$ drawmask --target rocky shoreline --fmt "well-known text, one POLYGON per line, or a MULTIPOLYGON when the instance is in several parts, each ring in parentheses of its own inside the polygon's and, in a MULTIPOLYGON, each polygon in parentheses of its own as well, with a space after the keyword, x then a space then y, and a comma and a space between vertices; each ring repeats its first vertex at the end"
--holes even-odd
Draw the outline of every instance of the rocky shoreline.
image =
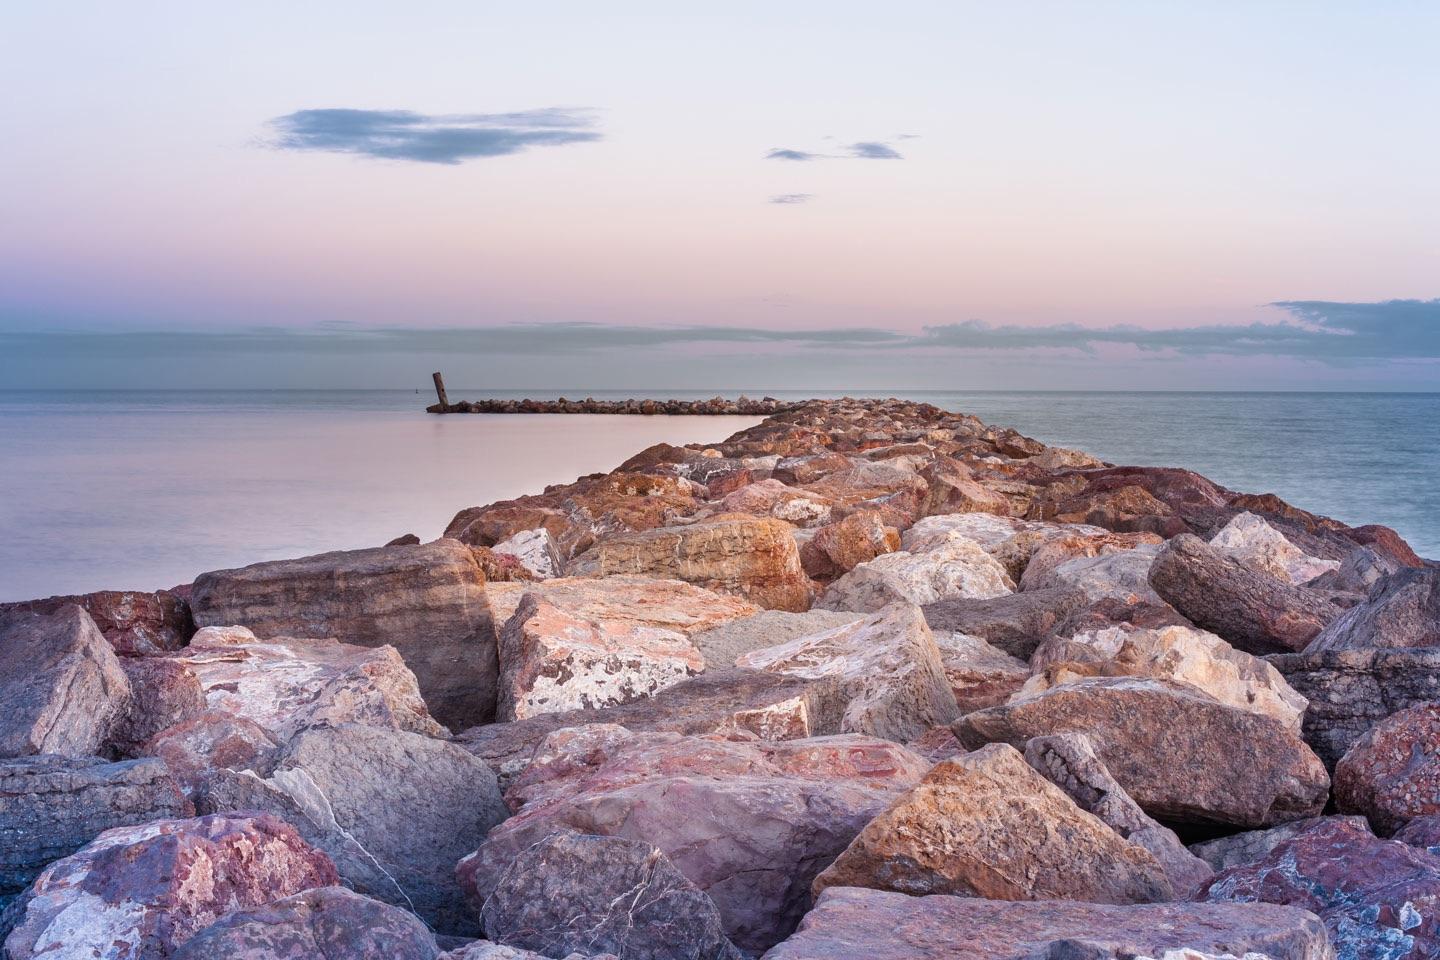
MULTIPOLYGON (((1416 960, 1440 956, 1440 571, 1385 526, 1351 527, 1264 494, 1235 493, 1185 469, 1112 465, 921 403, 845 400, 777 405, 762 423, 713 446, 652 446, 610 472, 457 513, 442 537, 214 571, 170 591, 100 593, 0 605, 0 951, 4 960, 200 958, 361 960, 671 960, 960 960, 1416 960)), ((645 412, 641 410, 524 409, 503 412, 645 412)))
POLYGON ((768 397, 757 400, 742 396, 732 401, 719 396, 706 400, 645 399, 599 400, 592 398, 581 400, 488 399, 453 403, 439 402, 426 407, 427 413, 546 414, 581 414, 723 416, 770 416, 795 409, 800 404, 768 397))

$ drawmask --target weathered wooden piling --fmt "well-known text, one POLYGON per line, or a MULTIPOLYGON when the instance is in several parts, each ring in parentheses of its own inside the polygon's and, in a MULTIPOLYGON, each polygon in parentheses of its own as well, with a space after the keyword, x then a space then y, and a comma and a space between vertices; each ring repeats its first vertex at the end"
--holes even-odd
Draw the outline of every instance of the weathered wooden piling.
POLYGON ((442 374, 441 372, 437 371, 432 374, 432 376, 440 410, 437 412, 449 412, 449 405, 442 374))

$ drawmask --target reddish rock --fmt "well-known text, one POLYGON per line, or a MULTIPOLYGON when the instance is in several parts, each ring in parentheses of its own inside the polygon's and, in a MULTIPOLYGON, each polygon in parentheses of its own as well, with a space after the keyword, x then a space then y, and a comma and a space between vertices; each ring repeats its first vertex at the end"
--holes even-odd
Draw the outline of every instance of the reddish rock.
POLYGON ((1299 907, 1316 913, 1327 925, 1339 956, 1352 960, 1427 960, 1440 954, 1440 859, 1396 841, 1377 839, 1362 827, 1332 819, 1314 825, 1275 847, 1261 860, 1221 872, 1196 897, 1209 901, 1264 902, 1299 907))
POLYGON ((50 615, 17 610, 0 614, 0 758, 52 753, 83 757, 98 753, 126 712, 131 696, 130 685, 111 647, 88 614, 77 605, 67 605, 50 615))
POLYGON ((1234 867, 1251 864, 1265 857, 1271 850, 1302 832, 1308 830, 1321 823, 1332 820, 1349 822, 1365 833, 1369 833, 1369 825, 1363 816, 1318 816, 1294 821, 1261 830, 1247 831, 1193 844, 1188 849, 1218 872, 1234 867))
POLYGON ((833 504, 828 498, 789 486, 776 479, 770 478, 742 487, 727 495, 718 505, 719 512, 730 514, 746 514, 757 517, 773 517, 800 527, 816 527, 829 522, 833 504))
POLYGON ((1084 590, 1072 587, 1058 587, 1052 589, 1028 591, 992 598, 948 597, 923 606, 925 618, 932 630, 961 632, 979 637, 1010 655, 1027 660, 1039 644, 1064 619, 1086 609, 1090 602, 1084 590))
MULTIPOLYGON (((1023 590, 1043 589, 1064 583, 1068 578, 1056 575, 1057 568, 1073 560, 1113 555, 1135 550, 1141 547, 1151 547, 1164 543, 1160 537, 1151 533, 1111 533, 1102 529, 1080 526, 1076 532, 1051 536, 1037 546, 1028 558, 1020 584, 1023 590)), ((1058 530, 1075 529, 1065 526, 1057 526, 1058 530)))
POLYGON ((276 818, 237 816, 155 821, 147 824, 107 830, 75 854, 51 864, 7 913, 16 925, 4 942, 6 960, 73 957, 100 960, 161 960, 216 920, 236 910, 256 906, 315 887, 333 884, 339 879, 328 857, 304 843, 293 829, 276 818))
POLYGON ((838 522, 828 524, 817 529, 814 536, 801 548, 800 555, 805 571, 812 577, 822 580, 829 580, 842 575, 859 564, 872 560, 881 555, 900 549, 900 535, 893 526, 887 526, 876 511, 854 512, 838 522))
POLYGON ((167 657, 127 657, 119 660, 129 682, 132 695, 124 716, 111 732, 110 743, 124 756, 135 756, 142 745, 161 731, 204 712, 206 707, 204 692, 197 676, 184 661, 167 657))
POLYGON ((1411 819, 1395 833, 1392 839, 1424 850, 1433 855, 1440 855, 1440 815, 1431 814, 1411 819))
POLYGON ((961 714, 1003 703, 1022 688, 1031 675, 1028 663, 1009 655, 979 638, 958 632, 932 631, 941 659, 941 664, 961 714))
POLYGON ((175 591, 160 590, 151 592, 125 591, 101 591, 85 595, 59 596, 36 600, 0 604, 0 613, 13 610, 49 615, 68 605, 78 605, 88 613, 111 646, 122 656, 149 656, 180 649, 194 631, 188 601, 175 591))
POLYGON ((703 481, 706 486, 708 497, 713 500, 723 499, 729 494, 763 478, 756 476, 755 472, 746 468, 737 468, 713 474, 703 481))
POLYGON ((440 948, 424 923, 410 913, 337 886, 317 887, 258 907, 232 912, 199 932, 172 955, 177 960, 307 960, 314 958, 333 960, 435 960, 440 948))
POLYGON ((960 461, 945 457, 938 457, 919 474, 928 486, 920 507, 921 516, 962 513, 987 513, 1008 517, 1013 511, 1010 501, 1002 494, 994 492, 976 481, 972 470, 960 461))
POLYGON ((1267 826, 1320 813, 1328 797, 1329 779, 1321 762, 1298 737, 1272 718, 1222 704, 1192 688, 1165 680, 1122 677, 1077 680, 1010 703, 969 714, 955 725, 957 735, 967 746, 999 741, 1021 748, 1032 737, 1063 733, 1086 733, 1111 774, 1150 816, 1169 821, 1228 824, 1245 827, 1267 826))
POLYGON ((1119 957, 1174 957, 1166 952, 1188 948, 1220 955, 1257 955, 1276 960, 1333 960, 1324 924, 1305 910, 1268 904, 1150 904, 1119 906, 1066 901, 1012 902, 939 895, 917 897, 886 891, 839 887, 825 891, 796 934, 764 955, 764 960, 1097 960, 1119 957))
MULTIPOLYGON (((1124 603, 1159 603, 1160 599, 1149 585, 1149 574, 1161 548, 1154 544, 1143 544, 1135 548, 1101 553, 1091 557, 1081 556, 1063 561, 1043 574, 1032 578, 1024 590, 1055 588, 1083 590, 1090 604, 1109 599, 1124 603)), ((1044 547, 1031 562, 1031 568, 1041 569, 1049 562, 1040 555, 1046 551, 1044 547)))
POLYGON ((1365 815, 1377 831, 1384 835, 1392 834, 1411 819, 1440 814, 1440 703, 1433 702, 1414 706, 1399 712, 1380 722, 1354 744, 1336 766, 1334 784, 1336 804, 1342 811, 1365 815))
POLYGON ((159 732, 137 749, 137 755, 160 758, 174 774, 187 796, 193 798, 216 771, 224 769, 241 771, 266 769, 281 744, 277 737, 253 720, 219 709, 204 711, 159 732))
POLYGON ((1405 540, 1394 529, 1381 525, 1367 525, 1346 530, 1343 535, 1354 542, 1367 547, 1403 566, 1420 568, 1426 565, 1424 560, 1418 556, 1405 540))
POLYGON ((1440 647, 1440 568, 1414 569, 1407 568, 1383 578, 1372 587, 1366 601, 1346 611, 1326 627, 1305 650, 1309 653, 1337 650, 1440 647))
POLYGON ((972 540, 957 533, 950 533, 941 541, 928 543, 924 552, 901 551, 886 553, 853 568, 826 589, 818 604, 823 609, 874 612, 891 603, 929 604, 945 598, 958 596, 984 598, 1002 596, 1013 592, 1014 586, 1003 566, 972 540))

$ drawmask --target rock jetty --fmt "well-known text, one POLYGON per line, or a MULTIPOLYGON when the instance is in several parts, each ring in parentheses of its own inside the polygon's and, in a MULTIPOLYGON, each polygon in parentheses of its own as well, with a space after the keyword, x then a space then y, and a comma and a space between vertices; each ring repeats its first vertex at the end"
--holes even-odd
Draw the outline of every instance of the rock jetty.
POLYGON ((713 446, 653 445, 614 469, 519 498, 460 509, 441 537, 202 573, 174 590, 54 597, 0 606, 0 960, 301 960, 1108 960, 1417 960, 1440 957, 1440 574, 1386 527, 1352 527, 1266 495, 1235 492, 1182 468, 1113 465, 928 405, 893 400, 745 401, 486 401, 441 412, 763 413, 765 421, 713 446))
POLYGON ((687 415, 712 415, 769 416, 796 408, 796 401, 783 401, 768 397, 757 400, 743 396, 731 401, 719 396, 704 400, 648 399, 598 400, 590 396, 582 400, 570 400, 562 397, 553 400, 517 399, 490 399, 431 404, 425 410, 430 413, 549 414, 687 415))

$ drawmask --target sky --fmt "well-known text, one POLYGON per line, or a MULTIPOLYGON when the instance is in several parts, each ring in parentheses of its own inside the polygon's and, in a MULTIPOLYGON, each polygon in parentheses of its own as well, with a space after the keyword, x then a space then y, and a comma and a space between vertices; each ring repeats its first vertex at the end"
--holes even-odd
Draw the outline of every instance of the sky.
POLYGON ((1419 2, 767 3, 110 3, 25 0, 0 8, 0 388, 424 387, 433 368, 473 389, 1440 389, 1440 56, 1440 5, 1419 2))

